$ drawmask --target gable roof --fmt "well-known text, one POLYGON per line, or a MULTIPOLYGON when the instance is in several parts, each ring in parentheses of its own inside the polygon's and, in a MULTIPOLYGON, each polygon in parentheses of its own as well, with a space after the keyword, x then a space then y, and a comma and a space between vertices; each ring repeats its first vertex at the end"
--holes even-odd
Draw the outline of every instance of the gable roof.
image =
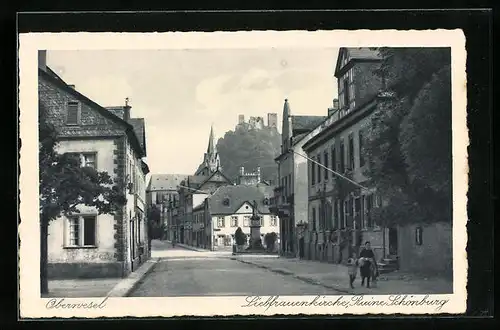
POLYGON ((145 122, 144 118, 131 118, 127 121, 132 125, 135 135, 138 137, 139 143, 144 152, 144 156, 147 156, 146 145, 145 126, 145 122))
POLYGON ((153 174, 150 179, 148 191, 155 191, 172 190, 176 191, 178 187, 181 183, 188 175, 180 174, 153 174))
POLYGON ((368 61, 366 62, 374 61, 378 61, 383 60, 379 53, 379 49, 373 49, 369 47, 343 47, 339 49, 334 76, 337 77, 341 74, 343 68, 347 67, 348 63, 352 61, 368 61), (348 56, 348 60, 346 65, 342 66, 341 60, 344 56, 348 56))
POLYGON ((127 136, 131 142, 131 144, 136 151, 141 157, 145 157, 145 149, 142 148, 133 126, 131 124, 117 116, 110 111, 93 101, 70 86, 52 70, 48 67, 46 67, 46 70, 39 68, 38 72, 41 77, 54 84, 58 87, 82 102, 86 103, 90 107, 95 110, 100 114, 109 119, 110 119, 124 127, 126 132, 127 136))
POLYGON ((264 205, 264 199, 270 199, 272 196, 272 191, 273 187, 265 186, 261 186, 269 189, 262 189, 261 187, 242 185, 226 185, 218 188, 208 199, 210 213, 214 215, 223 214, 227 215, 234 214, 246 201, 252 205, 254 200, 257 202, 257 207, 258 213, 265 214, 270 214, 269 205, 264 205), (223 200, 229 197, 229 202, 227 206, 223 200))
POLYGON ((324 116, 305 116, 301 115, 303 116, 291 116, 292 122, 292 128, 293 132, 300 133, 306 132, 312 129, 318 125, 322 122, 328 117, 324 116))

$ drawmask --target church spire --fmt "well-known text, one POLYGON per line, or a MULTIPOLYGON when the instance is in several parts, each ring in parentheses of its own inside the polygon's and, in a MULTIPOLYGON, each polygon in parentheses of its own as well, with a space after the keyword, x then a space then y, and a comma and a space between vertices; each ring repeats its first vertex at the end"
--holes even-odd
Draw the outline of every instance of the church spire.
POLYGON ((211 154, 215 153, 214 137, 213 128, 213 123, 211 126, 209 138, 209 141, 207 149, 207 154, 211 154))

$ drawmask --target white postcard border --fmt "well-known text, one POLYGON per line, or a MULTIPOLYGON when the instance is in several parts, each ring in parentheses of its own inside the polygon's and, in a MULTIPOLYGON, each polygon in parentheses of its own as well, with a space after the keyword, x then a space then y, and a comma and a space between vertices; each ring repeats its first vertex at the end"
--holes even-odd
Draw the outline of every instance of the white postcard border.
MULTIPOLYGON (((467 239, 467 201, 468 177, 467 148, 469 141, 466 119, 466 60, 465 37, 461 30, 424 30, 420 31, 372 30, 336 31, 263 31, 217 32, 125 33, 32 33, 19 35, 19 94, 21 151, 20 162, 20 216, 19 235, 20 239, 19 256, 20 313, 22 318, 71 317, 107 317, 200 316, 300 314, 408 314, 461 313, 465 311, 467 294, 466 289, 468 264, 466 251, 467 239), (247 304, 246 297, 174 297, 152 298, 107 298, 101 308, 47 308, 52 304, 49 298, 40 298, 39 275, 40 242, 37 206, 38 196, 38 120, 37 116, 38 98, 37 50, 42 49, 50 50, 101 49, 178 49, 289 48, 358 47, 362 46, 423 47, 451 47, 452 66, 453 134, 453 295, 428 295, 427 300, 449 300, 440 309, 433 305, 407 306, 361 306, 353 300, 362 297, 363 301, 390 301, 391 296, 378 295, 374 296, 321 296, 315 301, 348 301, 348 307, 339 303, 334 306, 303 305, 299 307, 241 307, 247 304)), ((63 303, 102 303, 103 298, 65 298, 63 303)), ((313 301, 316 296, 279 296, 274 301, 313 301)), ((414 295, 407 299, 422 300, 425 295, 414 295)), ((261 297, 262 301, 273 298, 261 297)))

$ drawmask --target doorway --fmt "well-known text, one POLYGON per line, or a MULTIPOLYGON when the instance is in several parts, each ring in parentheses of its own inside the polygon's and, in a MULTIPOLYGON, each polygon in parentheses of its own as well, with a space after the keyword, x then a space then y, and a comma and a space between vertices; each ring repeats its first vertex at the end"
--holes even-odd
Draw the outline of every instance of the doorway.
POLYGON ((398 252, 398 233, 397 228, 391 227, 393 228, 389 228, 389 255, 393 256, 397 256, 398 252))

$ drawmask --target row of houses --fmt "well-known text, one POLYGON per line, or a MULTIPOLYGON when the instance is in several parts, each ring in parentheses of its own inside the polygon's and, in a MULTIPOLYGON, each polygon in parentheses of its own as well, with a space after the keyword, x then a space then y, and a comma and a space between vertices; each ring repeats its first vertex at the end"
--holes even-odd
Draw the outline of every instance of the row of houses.
POLYGON ((56 152, 61 153, 74 153, 80 157, 82 166, 91 167, 100 172, 105 171, 115 180, 121 183, 127 200, 126 205, 113 215, 99 214, 96 209, 82 205, 78 206, 80 213, 69 217, 61 217, 51 221, 48 230, 48 278, 71 278, 124 277, 136 269, 150 257, 146 213, 146 179, 149 169, 145 160, 146 154, 145 119, 131 117, 131 107, 126 100, 123 106, 103 107, 79 92, 74 85, 68 84, 46 65, 46 51, 40 51, 38 76, 39 102, 46 109, 48 122, 54 126, 57 132, 58 143, 56 152))
POLYGON ((358 251, 363 242, 370 241, 373 249, 382 266, 411 270, 422 269, 439 272, 451 272, 451 226, 444 224, 427 225, 419 224, 401 226, 383 227, 372 220, 372 209, 385 202, 370 183, 365 170, 368 165, 363 152, 372 113, 392 96, 384 91, 385 81, 372 72, 381 65, 381 59, 378 50, 367 48, 340 48, 334 73, 338 83, 338 98, 325 116, 307 116, 293 115, 289 102, 285 100, 283 111, 281 154, 276 158, 280 185, 275 188, 271 210, 280 218, 281 253, 306 259, 340 263, 345 261, 353 251, 358 251), (345 177, 341 178, 328 170, 335 171, 345 177))
POLYGON ((261 238, 264 243, 264 236, 268 233, 279 233, 279 220, 277 215, 271 213, 269 208, 274 188, 267 182, 261 180, 260 167, 254 172, 246 172, 244 167, 241 167, 237 178, 229 178, 224 172, 220 164, 220 159, 215 142, 213 127, 211 127, 207 149, 200 164, 193 175, 169 174, 152 174, 148 190, 148 204, 152 209, 161 210, 161 221, 164 225, 167 239, 174 240, 187 245, 213 250, 229 248, 235 243, 235 232, 238 227, 250 238, 250 218, 255 210, 261 216, 261 238))

